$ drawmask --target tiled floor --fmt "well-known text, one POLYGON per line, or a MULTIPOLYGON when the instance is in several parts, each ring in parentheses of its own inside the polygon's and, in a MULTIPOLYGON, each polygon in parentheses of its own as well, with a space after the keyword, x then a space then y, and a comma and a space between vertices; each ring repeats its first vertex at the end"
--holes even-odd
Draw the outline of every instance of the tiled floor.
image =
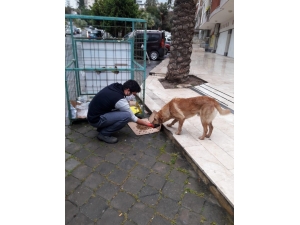
MULTIPOLYGON (((222 117, 218 113, 213 123, 214 129, 210 139, 200 140, 198 138, 202 133, 202 127, 199 117, 195 116, 185 121, 181 135, 174 134, 177 127, 176 123, 172 128, 164 127, 172 132, 173 136, 189 155, 198 166, 204 171, 211 181, 215 184, 226 199, 234 206, 234 115, 230 114, 222 117)), ((204 52, 197 43, 193 45, 192 61, 190 65, 190 74, 209 82, 196 88, 204 93, 213 97, 225 104, 229 108, 234 110, 234 59, 212 53, 204 52)), ((169 60, 168 58, 163 61, 151 71, 156 75, 149 76, 146 80, 146 96, 145 101, 147 106, 151 111, 158 110, 174 97, 189 97, 200 96, 197 92, 187 88, 179 89, 164 89, 158 80, 165 76, 169 60)))

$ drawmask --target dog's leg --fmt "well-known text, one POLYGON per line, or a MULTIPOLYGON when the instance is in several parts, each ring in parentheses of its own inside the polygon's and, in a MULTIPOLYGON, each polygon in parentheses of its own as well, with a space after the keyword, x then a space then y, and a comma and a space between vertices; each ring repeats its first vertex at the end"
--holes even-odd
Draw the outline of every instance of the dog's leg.
POLYGON ((169 124, 166 125, 169 127, 170 127, 176 123, 177 122, 179 121, 176 119, 175 119, 169 124))
POLYGON ((208 124, 209 128, 209 132, 206 136, 206 138, 209 138, 211 136, 213 129, 213 127, 212 122, 208 124))
POLYGON ((182 130, 183 122, 184 124, 185 119, 180 119, 179 118, 178 123, 179 121, 178 128, 175 134, 180 135, 182 130))
POLYGON ((207 133, 208 129, 208 124, 206 122, 202 121, 201 121, 203 128, 203 132, 202 136, 199 137, 200 140, 204 140, 205 137, 207 133))

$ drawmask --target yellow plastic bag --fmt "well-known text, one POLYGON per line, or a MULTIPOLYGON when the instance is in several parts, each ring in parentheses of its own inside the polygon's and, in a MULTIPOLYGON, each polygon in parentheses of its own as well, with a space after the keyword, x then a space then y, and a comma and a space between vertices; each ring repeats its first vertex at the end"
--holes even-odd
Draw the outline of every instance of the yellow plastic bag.
POLYGON ((139 114, 142 113, 142 112, 139 106, 130 106, 131 111, 135 114, 139 114))

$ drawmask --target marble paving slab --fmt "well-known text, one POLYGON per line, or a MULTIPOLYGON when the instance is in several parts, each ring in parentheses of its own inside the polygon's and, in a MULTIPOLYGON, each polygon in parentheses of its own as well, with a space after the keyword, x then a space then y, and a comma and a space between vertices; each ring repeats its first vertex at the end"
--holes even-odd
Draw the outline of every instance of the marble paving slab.
MULTIPOLYGON (((214 128, 212 135, 209 139, 201 140, 199 138, 203 131, 199 116, 195 116, 185 121, 181 135, 176 135, 177 123, 171 127, 163 126, 173 133, 173 137, 182 147, 195 163, 205 173, 212 183, 214 183, 219 190, 232 206, 234 206, 234 114, 222 116, 218 114, 213 122, 214 128)), ((199 77, 207 81, 206 85, 215 88, 232 97, 232 101, 234 97, 234 88, 233 59, 213 53, 204 52, 199 50, 194 46, 191 60, 192 58, 190 73, 199 77)), ((160 76, 150 76, 146 80, 146 91, 145 104, 151 111, 155 110, 157 111, 174 97, 193 97, 201 95, 188 88, 174 89, 164 89, 158 80, 160 76)), ((163 61, 150 72, 154 73, 167 73, 168 58, 163 61)), ((233 103, 229 107, 233 109, 233 103)))

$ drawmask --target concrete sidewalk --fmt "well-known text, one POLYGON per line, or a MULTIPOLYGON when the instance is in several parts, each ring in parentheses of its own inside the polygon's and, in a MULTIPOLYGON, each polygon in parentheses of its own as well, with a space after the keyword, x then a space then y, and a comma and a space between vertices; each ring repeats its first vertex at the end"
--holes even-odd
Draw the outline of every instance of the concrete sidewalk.
MULTIPOLYGON (((171 128, 165 126, 163 127, 171 132, 171 136, 183 149, 185 154, 196 167, 199 175, 210 186, 213 192, 217 192, 223 196, 231 207, 234 208, 234 115, 230 114, 225 116, 220 116, 219 113, 213 122, 214 130, 210 138, 203 140, 197 139, 202 133, 202 126, 198 116, 193 117, 185 121, 181 135, 175 135, 174 133, 177 128, 177 123, 171 128)), ((170 89, 164 89, 158 80, 165 77, 169 60, 168 58, 163 61, 151 71, 152 76, 148 76, 146 83, 146 97, 145 103, 151 111, 155 110, 157 111, 174 97, 192 97, 201 95, 205 95, 216 98, 223 106, 229 108, 234 114, 234 60, 235 59, 206 52, 197 44, 193 44, 193 50, 191 58, 190 71, 190 75, 194 75, 208 82, 192 88, 170 89)), ((224 201, 224 208, 227 203, 224 201)))

